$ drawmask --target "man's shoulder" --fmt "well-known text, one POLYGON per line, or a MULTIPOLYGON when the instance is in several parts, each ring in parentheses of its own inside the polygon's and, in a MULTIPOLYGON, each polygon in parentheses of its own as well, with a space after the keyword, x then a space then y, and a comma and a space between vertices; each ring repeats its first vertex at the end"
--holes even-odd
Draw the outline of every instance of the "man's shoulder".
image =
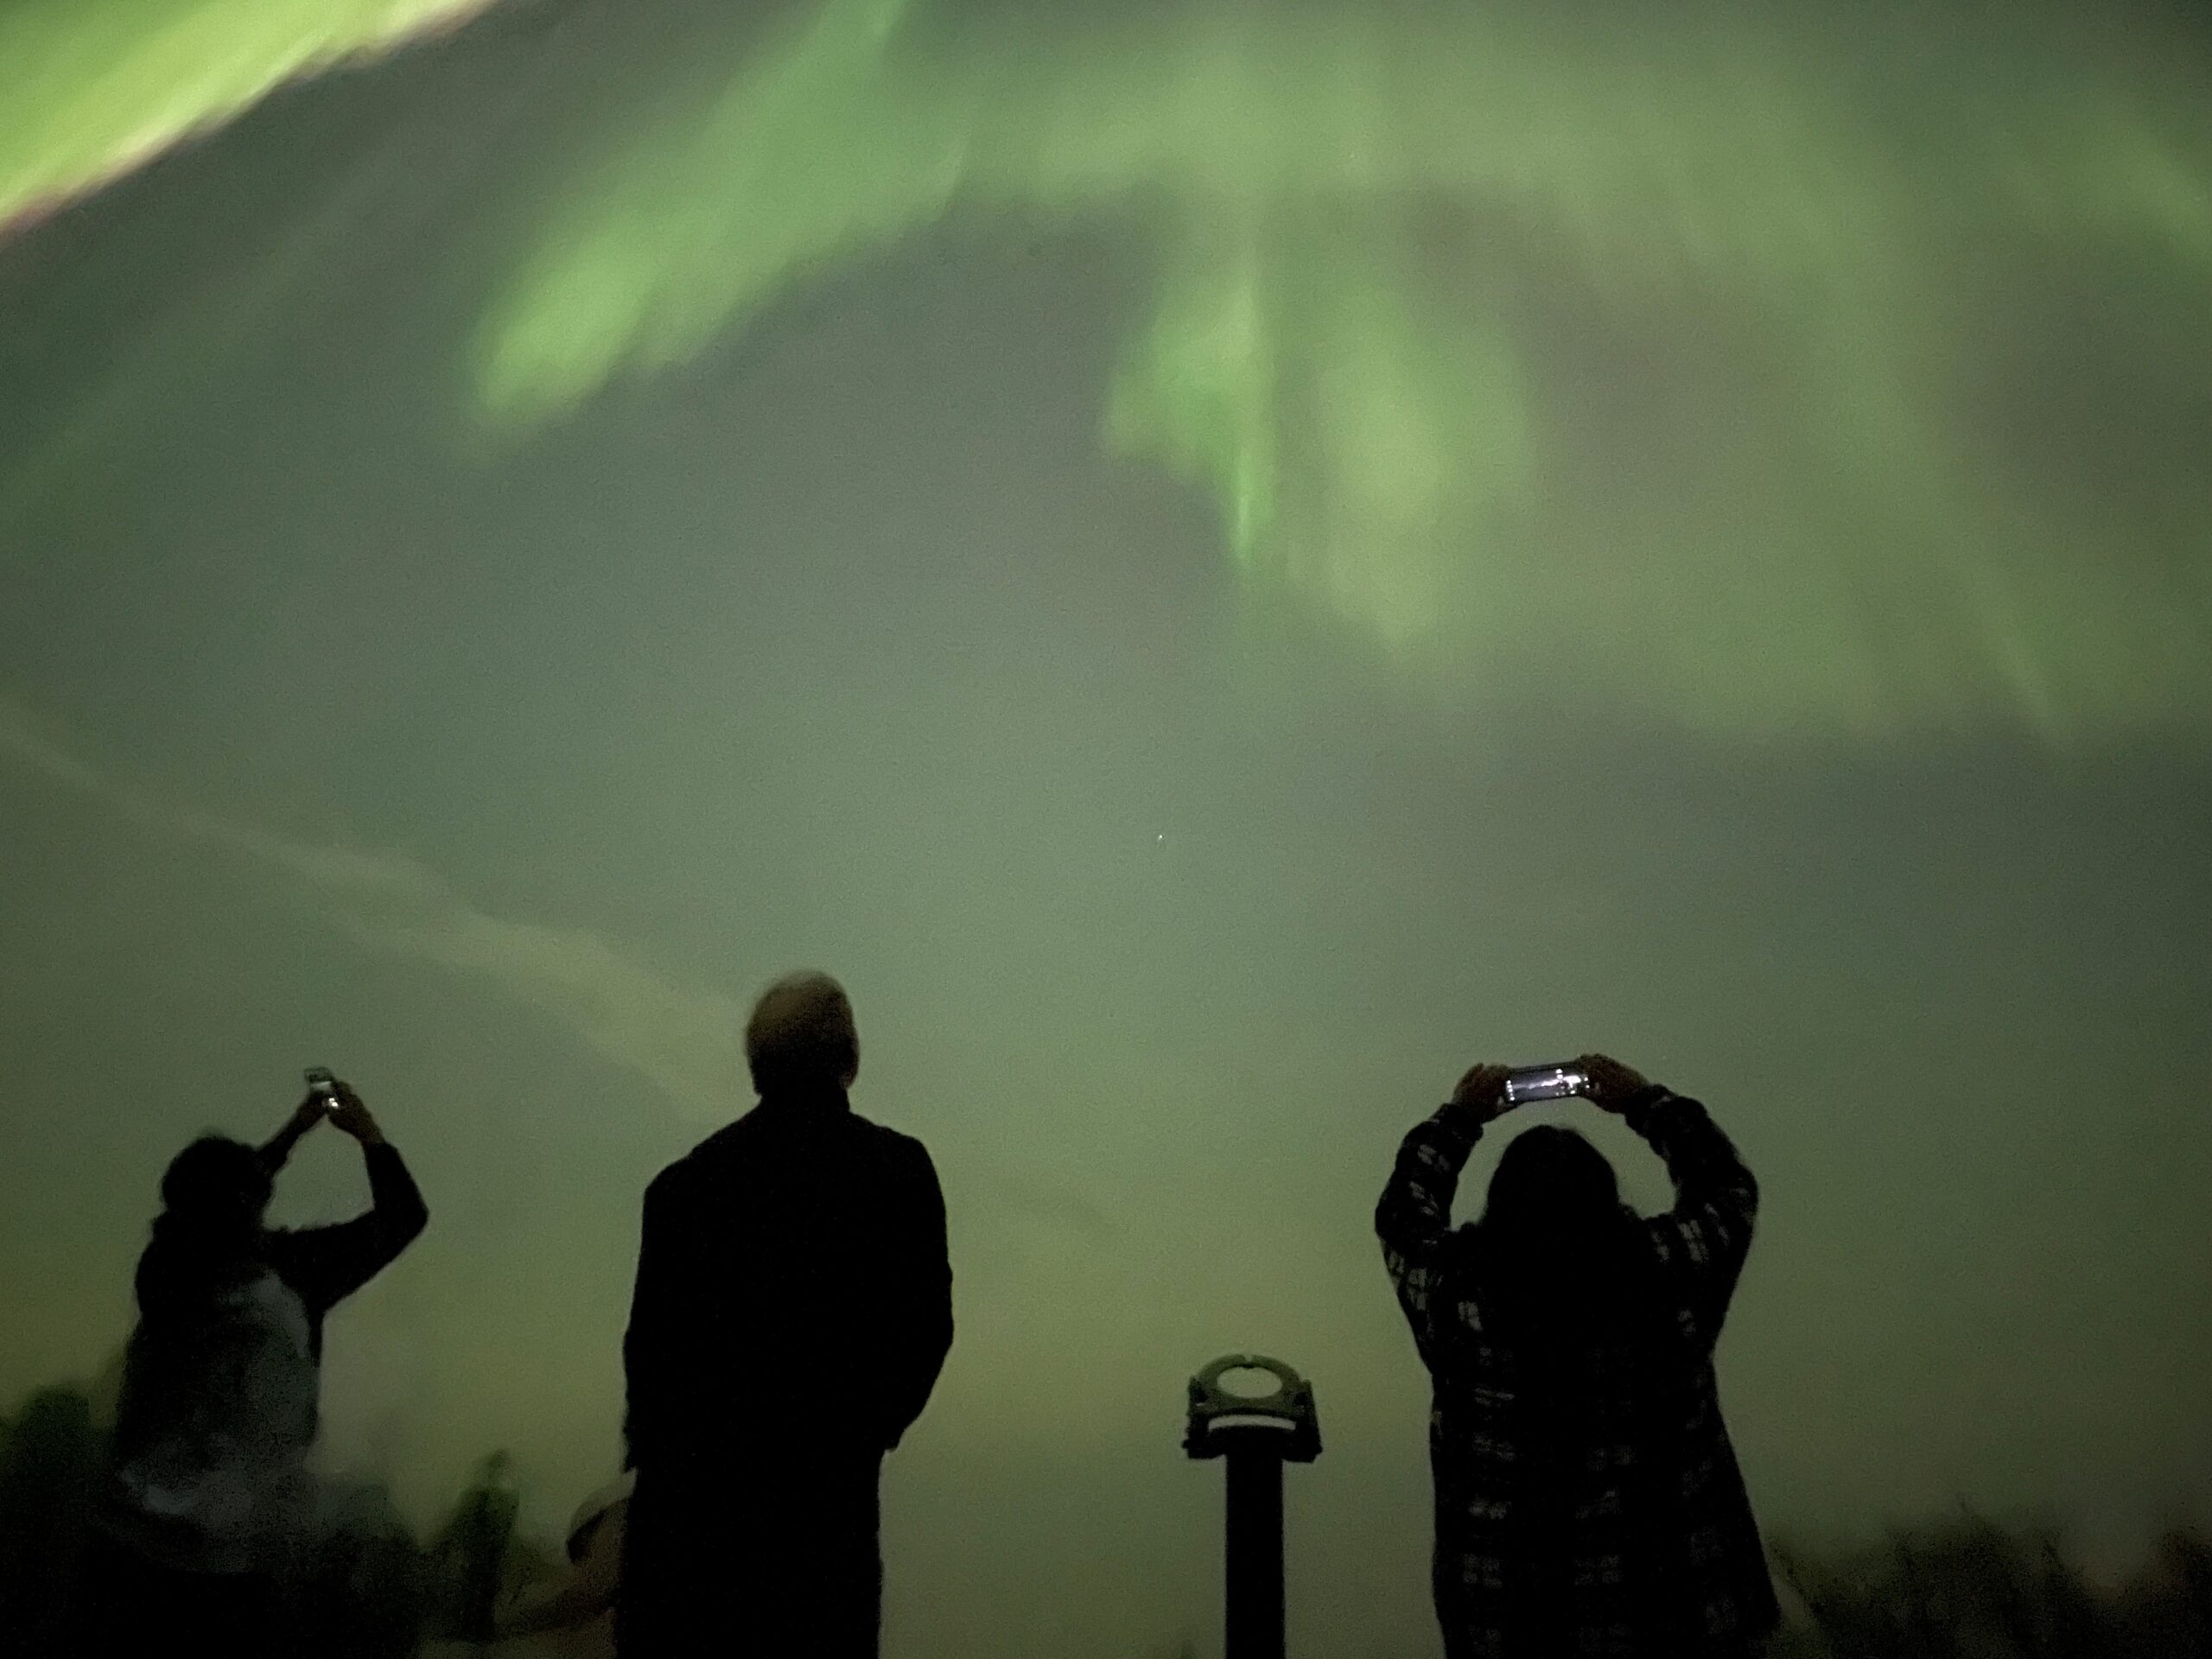
MULTIPOLYGON (((665 1192, 687 1187, 753 1155, 772 1155, 784 1148, 782 1140, 772 1135, 764 1135, 750 1114, 728 1123, 663 1168, 648 1185, 648 1195, 657 1190, 665 1192)), ((842 1114, 834 1134, 864 1148, 869 1156, 904 1167, 930 1166, 931 1159, 920 1139, 853 1111, 842 1114)))
POLYGON ((740 1132, 744 1120, 740 1119, 720 1128, 663 1167, 647 1185, 646 1199, 672 1198, 696 1185, 697 1181, 729 1160, 741 1141, 740 1132))
POLYGON ((917 1137, 854 1111, 849 1116, 855 1132, 872 1140, 880 1146, 896 1154, 925 1160, 928 1155, 925 1144, 917 1137))
POLYGON ((875 1156, 886 1167, 904 1174, 917 1176, 934 1173, 934 1166, 926 1147, 920 1139, 855 1113, 851 1114, 855 1131, 870 1146, 875 1156))

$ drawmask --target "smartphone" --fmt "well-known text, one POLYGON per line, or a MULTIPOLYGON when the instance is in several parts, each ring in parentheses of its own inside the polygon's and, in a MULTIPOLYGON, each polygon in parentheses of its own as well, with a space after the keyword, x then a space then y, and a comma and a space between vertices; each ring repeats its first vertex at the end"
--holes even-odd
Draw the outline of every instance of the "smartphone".
POLYGON ((1503 1086, 1508 1104, 1516 1105, 1536 1101, 1581 1095, 1588 1084, 1587 1073, 1575 1065, 1567 1063, 1516 1068, 1510 1073, 1503 1086))
POLYGON ((305 1079, 309 1092, 319 1098, 327 1108, 337 1103, 337 1080, 334 1072, 327 1067, 307 1067, 305 1079))

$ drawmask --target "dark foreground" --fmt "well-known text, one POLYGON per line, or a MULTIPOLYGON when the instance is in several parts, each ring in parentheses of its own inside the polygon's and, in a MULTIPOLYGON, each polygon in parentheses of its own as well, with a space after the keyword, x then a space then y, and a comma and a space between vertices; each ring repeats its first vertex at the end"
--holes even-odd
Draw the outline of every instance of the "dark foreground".
MULTIPOLYGON (((1895 1529, 1885 1542, 1845 1554, 1815 1555, 1778 1540, 1770 1548, 1777 1576, 1805 1606, 1774 1638, 1772 1659, 2212 1659, 2212 1545, 2197 1529, 2170 1530, 2128 1581, 2109 1593, 2093 1589, 2065 1556, 2055 1531, 2007 1531, 1964 1509, 1956 1516, 1895 1529)), ((404 1659, 431 1643, 470 1642, 484 1634, 496 1599, 561 1570, 557 1544, 520 1534, 504 1458, 494 1454, 427 1539, 413 1535, 378 1489, 360 1486, 333 1496, 330 1539, 313 1554, 305 1582, 287 1611, 287 1650, 342 1659, 404 1659)), ((0 1427, 0 1649, 22 1659, 62 1659, 79 1651, 73 1628, 83 1530, 103 1438, 88 1396, 73 1389, 36 1393, 0 1427)))

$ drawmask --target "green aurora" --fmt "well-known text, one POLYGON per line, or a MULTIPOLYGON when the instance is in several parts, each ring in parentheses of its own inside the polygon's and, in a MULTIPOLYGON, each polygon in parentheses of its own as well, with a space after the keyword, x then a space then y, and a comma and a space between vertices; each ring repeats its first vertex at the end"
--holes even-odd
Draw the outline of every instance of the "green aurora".
POLYGON ((11 0, 0 16, 0 226, 75 196, 185 138, 232 118, 285 81, 480 10, 482 0, 11 0))
MULTIPOLYGON (((950 219, 1053 227, 1134 224, 1154 254, 1156 287, 1104 394, 1103 437, 1206 488, 1238 565, 1355 626, 1408 668, 1479 690, 1541 667, 1572 639, 1599 683, 1697 728, 1742 737, 1809 728, 1870 734, 2012 724, 2062 744, 2212 711, 2212 518, 2202 490, 2174 485, 2114 499, 2057 500, 1971 442, 1974 376, 2012 353, 2002 396, 2033 406, 2042 377, 2102 371, 2139 423, 2186 421, 2212 380, 2212 76, 2179 31, 2042 10, 1855 10, 1847 20, 1727 7, 1585 10, 1567 19, 1522 8, 1152 6, 1115 19, 893 0, 833 0, 778 14, 760 34, 603 107, 484 315, 469 394, 486 423, 519 437, 573 410, 616 377, 696 359, 796 289, 950 219), (1560 392, 1560 333, 1600 341, 1677 341, 1618 449, 1593 443, 1619 391, 1560 392), (2124 304, 2075 315, 2049 272, 2088 262, 2127 271, 2124 304), (2021 360, 2013 340, 2066 347, 2021 360)), ((452 15, 451 3, 274 7, 255 0, 153 17, 144 6, 18 5, 9 24, 42 49, 4 54, 39 92, 0 166, 0 212, 104 176, 150 141, 221 118, 276 78, 452 15)))

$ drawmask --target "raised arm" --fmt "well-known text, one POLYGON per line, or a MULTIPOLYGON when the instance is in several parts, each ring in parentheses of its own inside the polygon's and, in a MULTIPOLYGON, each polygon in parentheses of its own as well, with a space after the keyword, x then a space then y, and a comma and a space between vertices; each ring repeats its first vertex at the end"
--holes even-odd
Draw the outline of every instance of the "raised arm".
POLYGON ((257 1151, 263 1166, 272 1176, 284 1166, 298 1141, 326 1119, 327 1110, 323 1096, 311 1092, 300 1103, 286 1122, 257 1151))
POLYGON ((1716 1338, 1751 1245, 1758 1203, 1758 1185, 1727 1135, 1714 1124, 1701 1103, 1645 1080, 1624 1066, 1609 1075, 1599 1064, 1605 1057, 1585 1057, 1599 1084, 1597 1103, 1618 1114, 1630 1128, 1647 1141, 1663 1161, 1675 1188, 1675 1205, 1644 1224, 1662 1268, 1692 1311, 1700 1334, 1707 1344, 1716 1338))
POLYGON ((1459 1176, 1487 1122, 1506 1109, 1503 1090, 1505 1069, 1478 1065, 1465 1076, 1451 1101, 1405 1135, 1376 1211, 1375 1225, 1394 1287, 1424 1361, 1433 1366, 1437 1352, 1433 1319, 1443 1244, 1452 1230, 1451 1211, 1459 1176))
POLYGON ((891 1233, 887 1287, 892 1378, 886 1403, 886 1448, 894 1448, 926 1404, 950 1349, 954 1332, 945 1209, 938 1177, 926 1150, 914 1141, 912 1162, 899 1186, 899 1211, 891 1233))
POLYGON ((397 1149, 391 1145, 366 1107, 348 1086, 340 1083, 336 1103, 327 1112, 330 1122, 360 1144, 372 1194, 372 1209, 347 1222, 279 1234, 272 1243, 280 1272, 313 1311, 320 1314, 359 1288, 397 1258, 427 1226, 428 1212, 422 1194, 397 1149))

